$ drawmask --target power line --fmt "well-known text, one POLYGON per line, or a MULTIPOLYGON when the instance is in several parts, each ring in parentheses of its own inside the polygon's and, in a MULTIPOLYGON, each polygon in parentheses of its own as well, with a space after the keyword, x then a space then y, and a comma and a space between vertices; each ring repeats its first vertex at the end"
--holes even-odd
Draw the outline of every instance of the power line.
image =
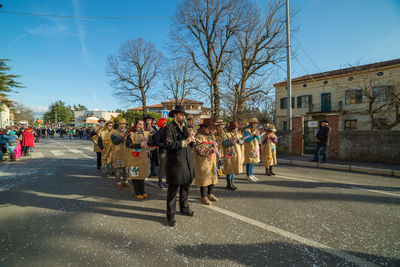
POLYGON ((81 16, 61 15, 46 14, 30 13, 24 12, 8 11, 0 10, 0 12, 4 13, 22 15, 32 16, 43 17, 65 18, 68 19, 98 19, 119 20, 172 20, 176 18, 170 17, 112 17, 92 16, 81 16))
POLYGON ((327 78, 330 79, 330 77, 325 74, 326 73, 322 71, 315 63, 307 52, 303 47, 300 42, 294 34, 293 36, 296 40, 298 44, 305 54, 312 64, 327 78))

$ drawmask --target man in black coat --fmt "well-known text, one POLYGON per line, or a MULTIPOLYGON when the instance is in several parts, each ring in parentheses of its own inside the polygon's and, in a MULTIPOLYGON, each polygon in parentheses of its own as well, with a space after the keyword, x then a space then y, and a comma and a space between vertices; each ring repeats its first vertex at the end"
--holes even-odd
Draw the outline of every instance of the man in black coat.
POLYGON ((328 121, 324 120, 322 122, 321 120, 321 125, 319 130, 317 133, 316 138, 316 142, 317 144, 313 162, 318 162, 319 154, 322 147, 322 149, 323 155, 321 163, 325 163, 327 159, 327 147, 329 144, 329 139, 330 129, 328 125, 328 121))
POLYGON ((195 140, 194 136, 190 135, 184 121, 186 113, 183 106, 177 105, 169 114, 169 116, 174 118, 173 122, 169 124, 165 127, 165 148, 167 151, 166 176, 168 185, 167 202, 167 215, 168 225, 173 226, 175 225, 176 201, 176 196, 179 188, 180 192, 179 206, 181 214, 187 216, 193 216, 194 212, 190 210, 188 200, 190 185, 194 178, 194 173, 193 156, 191 148, 193 145, 195 140))

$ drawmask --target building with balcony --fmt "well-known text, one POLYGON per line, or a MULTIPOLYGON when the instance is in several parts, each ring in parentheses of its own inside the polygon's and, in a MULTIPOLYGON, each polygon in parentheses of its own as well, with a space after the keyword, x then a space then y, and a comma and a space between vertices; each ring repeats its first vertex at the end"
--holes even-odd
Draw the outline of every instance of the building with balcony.
MULTIPOLYGON (((396 121, 396 113, 399 113, 394 106, 388 111, 389 106, 393 100, 389 95, 393 93, 397 95, 400 104, 400 59, 396 59, 388 61, 341 69, 308 75, 292 79, 292 109, 293 117, 303 117, 306 126, 310 125, 315 126, 315 123, 308 124, 309 121, 320 121, 330 116, 338 116, 339 119, 338 124, 338 131, 381 129, 385 129, 385 125, 389 125, 396 121), (371 119, 371 113, 374 113, 374 120, 371 119)), ((286 81, 282 81, 274 85, 276 89, 276 93, 277 129, 282 130, 287 129, 287 96, 286 81)), ((400 123, 390 130, 400 130, 400 123)))
MULTIPOLYGON (((198 124, 205 118, 211 118, 211 109, 203 106, 204 102, 188 99, 184 99, 181 104, 184 106, 186 112, 194 117, 195 123, 198 124)), ((169 101, 164 101, 159 104, 152 105, 146 106, 146 112, 154 112, 160 114, 164 111, 170 111, 174 109, 176 101, 174 100, 167 100, 169 101)), ((127 110, 134 111, 141 111, 144 109, 141 107, 136 107, 127 110)), ((178 103, 181 103, 180 99, 178 99, 178 103)))

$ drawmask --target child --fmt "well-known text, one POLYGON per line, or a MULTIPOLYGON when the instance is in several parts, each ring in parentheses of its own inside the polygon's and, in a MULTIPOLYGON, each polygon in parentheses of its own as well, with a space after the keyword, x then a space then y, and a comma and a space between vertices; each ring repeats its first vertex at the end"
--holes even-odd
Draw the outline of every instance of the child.
POLYGON ((276 148, 278 141, 276 134, 275 135, 276 130, 274 126, 270 124, 267 124, 264 128, 265 133, 262 138, 261 144, 262 154, 262 161, 263 165, 266 169, 266 175, 270 176, 275 174, 272 170, 273 165, 277 165, 276 152, 276 148))

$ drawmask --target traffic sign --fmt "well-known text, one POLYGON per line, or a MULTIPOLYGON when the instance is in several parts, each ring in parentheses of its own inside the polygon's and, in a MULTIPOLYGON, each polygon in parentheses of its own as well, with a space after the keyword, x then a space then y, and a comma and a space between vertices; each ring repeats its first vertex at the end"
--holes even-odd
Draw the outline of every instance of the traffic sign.
POLYGON ((165 110, 163 110, 162 113, 162 118, 166 118, 166 120, 169 116, 169 111, 165 110))

